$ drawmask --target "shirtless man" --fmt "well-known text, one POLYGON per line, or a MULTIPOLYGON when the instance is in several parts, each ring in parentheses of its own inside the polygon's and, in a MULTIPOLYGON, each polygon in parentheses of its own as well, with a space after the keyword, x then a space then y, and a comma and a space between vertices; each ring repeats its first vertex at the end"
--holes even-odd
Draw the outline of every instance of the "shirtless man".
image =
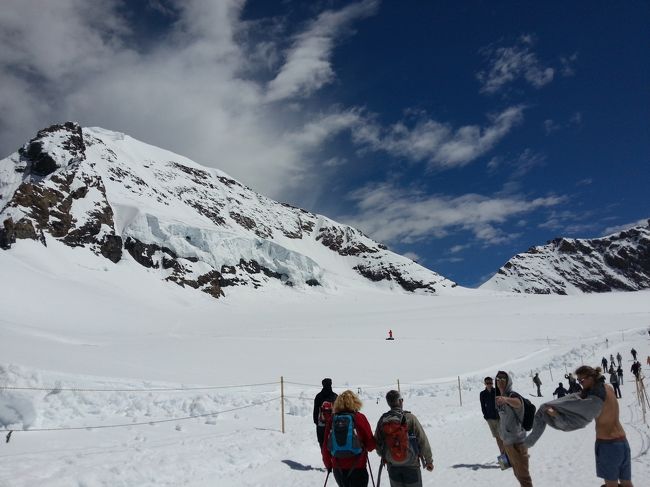
MULTIPOLYGON (((595 394, 601 396, 604 387, 604 403, 600 415, 596 417, 596 444, 595 448, 597 476, 605 480, 604 487, 633 487, 631 480, 631 458, 629 445, 623 428, 619 420, 619 407, 614 390, 609 384, 605 384, 601 376, 600 370, 587 366, 582 366, 576 370, 577 379, 583 388, 583 394, 595 394)), ((546 412, 551 415, 555 415, 552 409, 546 412)))

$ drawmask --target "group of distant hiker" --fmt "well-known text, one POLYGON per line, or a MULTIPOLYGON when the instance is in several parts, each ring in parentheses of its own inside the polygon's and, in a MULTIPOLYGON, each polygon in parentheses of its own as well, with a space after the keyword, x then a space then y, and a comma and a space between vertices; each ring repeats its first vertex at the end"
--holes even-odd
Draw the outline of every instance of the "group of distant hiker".
POLYGON ((386 401, 390 409, 381 416, 373 433, 367 418, 361 411, 362 403, 358 396, 351 390, 347 390, 338 395, 332 391, 332 380, 327 378, 322 381, 323 388, 317 395, 314 401, 314 422, 317 427, 317 436, 328 477, 332 472, 339 487, 366 487, 369 481, 368 460, 367 453, 376 450, 381 459, 378 480, 379 484, 382 469, 386 466, 391 487, 417 487, 422 485, 420 463, 428 472, 433 470, 432 452, 425 432, 415 415, 403 409, 403 399, 399 391, 391 390, 386 395, 386 401))

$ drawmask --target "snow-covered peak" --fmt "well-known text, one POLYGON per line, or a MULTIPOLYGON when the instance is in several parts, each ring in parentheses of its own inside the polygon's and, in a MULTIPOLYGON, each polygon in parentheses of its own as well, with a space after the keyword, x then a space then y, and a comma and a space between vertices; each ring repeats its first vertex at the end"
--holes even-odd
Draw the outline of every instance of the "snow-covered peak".
POLYGON ((19 151, 0 162, 0 248, 9 249, 18 239, 37 239, 46 244, 56 241, 75 247, 83 247, 119 265, 139 264, 169 281, 203 290, 215 296, 223 295, 225 288, 242 285, 285 285, 302 288, 318 286, 328 288, 360 284, 431 293, 454 287, 454 283, 406 258, 391 252, 356 229, 290 205, 279 203, 257 193, 221 171, 204 167, 182 156, 138 141, 127 135, 95 127, 83 128, 69 122, 42 130, 19 151))
POLYGON ((650 220, 645 224, 601 238, 588 239, 557 238, 542 246, 533 247, 526 252, 513 257, 489 280, 480 287, 484 289, 542 294, 577 294, 586 292, 630 291, 650 288, 650 220))

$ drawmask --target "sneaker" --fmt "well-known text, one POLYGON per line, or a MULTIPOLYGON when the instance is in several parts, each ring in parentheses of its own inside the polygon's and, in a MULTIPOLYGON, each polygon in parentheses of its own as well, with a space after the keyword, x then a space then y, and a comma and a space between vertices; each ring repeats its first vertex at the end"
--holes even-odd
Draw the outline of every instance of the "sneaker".
POLYGON ((499 465, 502 470, 505 470, 511 467, 507 454, 503 453, 505 454, 500 455, 497 457, 497 461, 499 465))

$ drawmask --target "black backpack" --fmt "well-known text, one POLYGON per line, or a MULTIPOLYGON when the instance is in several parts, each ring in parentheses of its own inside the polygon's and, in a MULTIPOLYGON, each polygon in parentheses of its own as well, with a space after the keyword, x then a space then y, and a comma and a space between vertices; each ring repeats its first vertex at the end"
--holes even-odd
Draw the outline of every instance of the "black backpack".
POLYGON ((530 401, 526 398, 516 393, 513 393, 514 397, 518 397, 522 400, 524 407, 524 411, 523 420, 520 422, 524 430, 529 431, 532 429, 535 415, 536 413, 536 406, 530 401))

